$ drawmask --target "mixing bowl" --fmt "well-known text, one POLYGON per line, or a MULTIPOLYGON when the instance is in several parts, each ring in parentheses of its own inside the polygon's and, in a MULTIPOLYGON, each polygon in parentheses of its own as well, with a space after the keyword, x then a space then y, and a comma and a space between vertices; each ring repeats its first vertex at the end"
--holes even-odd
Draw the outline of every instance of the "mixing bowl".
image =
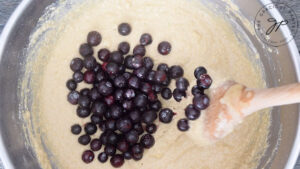
MULTIPOLYGON (((56 1, 54 0, 24 0, 18 7, 11 17, 4 30, 1 36, 0 43, 0 108, 0 156, 6 169, 20 168, 25 169, 35 169, 40 167, 34 152, 24 134, 22 116, 20 109, 20 93, 24 92, 19 89, 18 84, 24 73, 24 68, 26 57, 26 48, 29 42, 29 37, 36 25, 38 20, 47 6, 56 1)), ((236 22, 237 26, 248 38, 249 42, 259 54, 265 71, 265 77, 268 87, 278 86, 290 83, 298 82, 300 75, 299 63, 300 65, 298 51, 293 40, 284 45, 277 47, 271 47, 264 43, 259 37, 252 33, 254 32, 253 22, 257 13, 264 5, 270 3, 269 1, 261 1, 255 0, 251 1, 239 0, 234 1, 239 10, 237 14, 245 16, 250 21, 251 26, 244 24, 239 16, 238 18, 235 12, 223 13, 236 22)), ((268 140, 269 146, 265 154, 260 161, 258 168, 284 169, 292 169, 297 159, 299 153, 300 145, 299 116, 299 105, 292 105, 288 106, 278 107, 272 109, 272 121, 268 140)), ((208 2, 221 11, 228 8, 232 7, 224 1, 217 0, 208 2)), ((290 36, 290 30, 286 27, 280 27, 279 32, 275 38, 281 38, 290 36)), ((272 16, 277 19, 281 18, 280 13, 276 10, 266 11, 265 16, 269 17, 272 16)))

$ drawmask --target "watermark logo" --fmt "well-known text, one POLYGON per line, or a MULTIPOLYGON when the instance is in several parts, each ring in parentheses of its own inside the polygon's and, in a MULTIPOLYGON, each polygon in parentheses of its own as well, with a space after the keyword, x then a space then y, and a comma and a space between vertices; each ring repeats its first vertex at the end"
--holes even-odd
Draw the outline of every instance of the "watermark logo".
POLYGON ((284 3, 270 3, 261 8, 258 12, 255 18, 254 25, 255 31, 258 37, 265 43, 271 46, 277 47, 280 46, 287 44, 289 42, 296 36, 298 28, 298 20, 295 12, 289 6, 284 3), (279 28, 288 27, 290 31, 290 33, 285 36, 283 36, 279 28), (282 17, 282 19, 276 18, 275 18, 269 14, 271 13, 269 12, 276 13, 278 10, 282 17))

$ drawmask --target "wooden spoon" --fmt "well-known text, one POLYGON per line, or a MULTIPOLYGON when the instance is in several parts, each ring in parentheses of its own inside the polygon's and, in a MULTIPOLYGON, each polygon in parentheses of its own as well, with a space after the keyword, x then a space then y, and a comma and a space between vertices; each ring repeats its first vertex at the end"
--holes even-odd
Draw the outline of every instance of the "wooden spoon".
POLYGON ((232 81, 228 81, 219 87, 213 90, 211 96, 211 103, 204 115, 204 129, 205 135, 209 137, 210 140, 218 140, 224 137, 233 131, 235 127, 245 119, 249 115, 259 110, 266 108, 275 106, 286 105, 296 103, 300 103, 300 83, 287 85, 275 88, 263 89, 252 89, 245 86, 232 81))

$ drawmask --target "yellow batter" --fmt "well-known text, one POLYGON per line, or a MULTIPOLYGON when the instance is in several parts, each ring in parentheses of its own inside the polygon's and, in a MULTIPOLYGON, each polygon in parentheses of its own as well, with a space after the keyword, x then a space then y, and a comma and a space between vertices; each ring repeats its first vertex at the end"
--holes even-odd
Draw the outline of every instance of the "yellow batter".
MULTIPOLYGON (((36 58, 28 61, 27 73, 32 76, 33 98, 31 111, 24 114, 30 118, 35 131, 29 136, 43 168, 51 168, 49 159, 62 169, 105 169, 112 168, 109 162, 102 164, 95 159, 91 164, 82 163, 81 156, 82 152, 90 147, 80 145, 77 141, 78 136, 71 135, 70 128, 74 123, 84 124, 86 120, 79 119, 76 114, 76 107, 68 103, 66 97, 68 93, 65 83, 72 75, 69 65, 71 60, 75 57, 79 57, 78 49, 80 44, 86 41, 86 36, 90 30, 99 31, 102 35, 102 43, 95 48, 95 52, 104 47, 115 51, 119 42, 128 40, 132 47, 138 44, 140 35, 144 33, 150 33, 153 38, 153 43, 147 47, 147 55, 152 57, 156 65, 160 63, 167 63, 171 65, 181 65, 185 70, 184 76, 190 80, 190 89, 196 83, 192 73, 197 66, 205 66, 214 81, 212 87, 216 87, 226 80, 231 79, 251 87, 264 87, 263 74, 249 59, 246 47, 238 41, 231 26, 224 18, 213 13, 198 0, 100 0, 94 1, 90 0, 75 6, 60 19, 52 22, 45 22, 37 31, 41 32, 47 30, 51 32, 43 40, 36 49, 28 54, 36 58), (170 55, 162 56, 157 51, 157 44, 164 40, 169 41, 173 47, 170 55), (133 27, 130 35, 125 37, 118 34, 117 25, 123 22, 128 22, 133 27), (51 153, 51 158, 46 154, 45 147, 51 153), (48 30, 47 27, 53 28, 48 30)), ((178 131, 176 124, 178 120, 184 116, 184 107, 191 102, 192 97, 189 92, 189 97, 180 103, 173 100, 167 102, 163 102, 163 106, 172 108, 177 114, 174 118, 172 123, 168 125, 157 122, 158 130, 154 135, 156 142, 153 148, 145 151, 143 159, 137 162, 132 160, 124 162, 123 169, 250 169, 256 167, 267 146, 267 138, 269 123, 269 113, 257 113, 249 117, 231 134, 224 139, 212 145, 202 145, 201 140, 201 135, 198 130, 202 119, 190 123, 192 129, 186 133, 178 131)), ((30 45, 35 45, 37 38, 33 35, 30 45)), ((173 82, 170 88, 175 88, 173 82)), ((93 135, 98 137, 100 133, 93 135)))

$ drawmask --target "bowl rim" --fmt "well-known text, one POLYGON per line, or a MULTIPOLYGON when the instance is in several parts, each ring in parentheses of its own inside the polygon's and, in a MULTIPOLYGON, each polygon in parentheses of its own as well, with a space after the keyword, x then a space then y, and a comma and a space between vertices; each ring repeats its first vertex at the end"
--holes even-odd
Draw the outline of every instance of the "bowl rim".
MULTIPOLYGON (((300 153, 300 116, 298 116, 298 122, 297 133, 287 162, 285 166, 285 169, 293 169, 297 161, 298 157, 300 153)), ((286 44, 288 48, 292 58, 294 62, 293 62, 297 77, 297 81, 300 82, 300 56, 294 39, 293 39, 287 44, 286 44)), ((274 16, 276 18, 280 18, 278 19, 283 20, 283 18, 279 11, 276 9, 274 10, 269 10, 270 15, 274 16)), ((285 35, 291 34, 290 29, 287 27, 282 27, 280 28, 283 34, 283 36, 288 37, 285 35)), ((263 6, 264 5, 272 3, 274 3, 270 0, 260 0, 263 6)), ((298 111, 300 108, 300 104, 298 104, 298 111)))
MULTIPOLYGON (((2 61, 2 57, 4 52, 4 49, 12 30, 16 23, 16 22, 22 14, 27 7, 29 6, 32 1, 33 0, 22 0, 20 4, 17 7, 9 18, 0 36, 0 62, 2 61)), ((7 150, 4 144, 3 139, 2 131, 0 129, 0 159, 3 165, 4 169, 13 169, 15 168, 9 156, 8 155, 7 150)))
MULTIPOLYGON (((17 7, 9 18, 0 36, 0 61, 1 63, 3 52, 4 54, 4 49, 12 30, 16 23, 18 19, 30 4, 33 0, 22 0, 20 4, 17 7)), ((298 124, 296 138, 295 137, 294 143, 287 162, 285 166, 285 169, 292 169, 295 165, 299 155, 300 151, 300 123, 299 123, 298 124)), ((297 76, 297 80, 299 83, 300 79, 300 58, 297 46, 296 45, 295 41, 293 38, 287 45, 290 53, 293 60, 294 65, 297 76)), ((2 133, 0 129, 0 159, 4 167, 4 169, 13 169, 14 167, 8 154, 3 142, 2 133)), ((276 18, 283 18, 277 9, 276 10, 272 10, 271 9, 270 14, 276 18)), ((280 27, 281 30, 283 34, 283 36, 285 36, 290 33, 290 32, 289 28, 285 27, 280 27)), ((260 0, 261 5, 273 3, 272 2, 271 0, 260 0)), ((300 115, 298 121, 298 122, 300 122, 300 115)), ((299 107, 300 110, 300 104, 298 107, 299 107)))

